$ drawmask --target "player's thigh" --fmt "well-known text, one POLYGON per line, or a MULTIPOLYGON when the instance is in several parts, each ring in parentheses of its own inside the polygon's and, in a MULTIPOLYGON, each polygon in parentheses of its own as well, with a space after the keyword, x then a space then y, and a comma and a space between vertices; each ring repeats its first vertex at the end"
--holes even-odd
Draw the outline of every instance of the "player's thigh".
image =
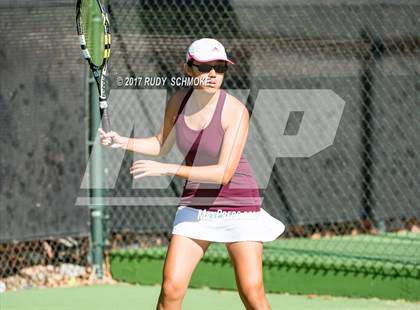
POLYGON ((262 289, 263 287, 262 258, 263 247, 262 242, 247 241, 245 242, 226 243, 226 247, 230 256, 235 272, 236 281, 239 289, 244 292, 251 290, 262 289))
POLYGON ((170 282, 169 285, 174 285, 184 287, 186 288, 193 272, 196 266, 204 254, 210 244, 209 241, 194 239, 178 235, 172 235, 168 248, 163 271, 163 281, 170 282))

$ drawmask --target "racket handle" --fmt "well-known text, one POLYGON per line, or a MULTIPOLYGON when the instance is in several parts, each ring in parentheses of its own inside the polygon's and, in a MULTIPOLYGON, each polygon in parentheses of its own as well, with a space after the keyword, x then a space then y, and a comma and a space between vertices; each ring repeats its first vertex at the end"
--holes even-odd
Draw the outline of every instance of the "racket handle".
POLYGON ((109 132, 111 129, 110 121, 108 111, 107 105, 107 101, 105 100, 100 100, 100 106, 102 121, 102 127, 105 132, 109 132))
POLYGON ((110 121, 107 109, 104 109, 102 119, 102 123, 103 129, 105 132, 109 132, 111 130, 110 121))

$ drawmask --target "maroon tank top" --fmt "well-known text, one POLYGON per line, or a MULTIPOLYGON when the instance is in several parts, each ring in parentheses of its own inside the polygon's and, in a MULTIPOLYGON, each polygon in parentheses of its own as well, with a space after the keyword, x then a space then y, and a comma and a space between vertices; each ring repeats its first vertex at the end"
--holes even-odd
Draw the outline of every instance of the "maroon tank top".
MULTIPOLYGON (((211 211, 259 211, 261 204, 260 194, 250 166, 247 159, 242 155, 236 170, 229 183, 225 185, 221 184, 197 182, 186 180, 180 201, 180 205, 211 211)), ((184 117, 185 106, 193 91, 192 87, 183 100, 177 115, 175 127, 176 129, 176 141, 178 148, 185 158, 185 165, 192 166, 201 166, 217 164, 224 136, 224 132, 221 122, 221 116, 226 97, 226 93, 223 89, 219 91, 219 96, 216 107, 210 122, 204 129, 196 130, 189 128, 186 123, 184 117)))

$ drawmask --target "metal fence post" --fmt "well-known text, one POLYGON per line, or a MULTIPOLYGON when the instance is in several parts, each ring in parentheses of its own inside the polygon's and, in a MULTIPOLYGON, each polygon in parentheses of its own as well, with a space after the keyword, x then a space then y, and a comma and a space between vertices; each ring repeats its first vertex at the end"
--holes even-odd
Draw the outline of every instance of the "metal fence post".
MULTIPOLYGON (((92 263, 96 275, 99 279, 103 279, 103 263, 104 241, 104 207, 102 199, 104 194, 103 185, 103 177, 102 155, 101 148, 98 148, 93 154, 92 151, 97 134, 97 130, 100 126, 101 119, 99 109, 99 98, 96 84, 92 75, 90 75, 89 86, 89 120, 89 152, 93 157, 91 162, 90 177, 90 188, 89 193, 91 201, 89 206, 90 212, 91 234, 91 241, 92 263)), ((94 41, 100 41, 100 30, 102 26, 101 16, 92 16, 92 36, 94 41)), ((101 49, 95 49, 93 52, 95 58, 100 58, 101 49)), ((99 43, 94 46, 100 46, 99 43)))

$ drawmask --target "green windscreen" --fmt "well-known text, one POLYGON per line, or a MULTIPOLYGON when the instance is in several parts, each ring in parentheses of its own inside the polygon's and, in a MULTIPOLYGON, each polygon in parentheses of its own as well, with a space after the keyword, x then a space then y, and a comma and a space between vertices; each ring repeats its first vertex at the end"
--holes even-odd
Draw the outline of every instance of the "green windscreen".
POLYGON ((81 13, 80 19, 82 30, 85 36, 86 43, 87 49, 91 57, 92 62, 96 65, 101 65, 103 60, 104 50, 104 38, 105 32, 103 24, 101 11, 99 5, 96 0, 84 0, 81 2, 80 15, 81 13))

